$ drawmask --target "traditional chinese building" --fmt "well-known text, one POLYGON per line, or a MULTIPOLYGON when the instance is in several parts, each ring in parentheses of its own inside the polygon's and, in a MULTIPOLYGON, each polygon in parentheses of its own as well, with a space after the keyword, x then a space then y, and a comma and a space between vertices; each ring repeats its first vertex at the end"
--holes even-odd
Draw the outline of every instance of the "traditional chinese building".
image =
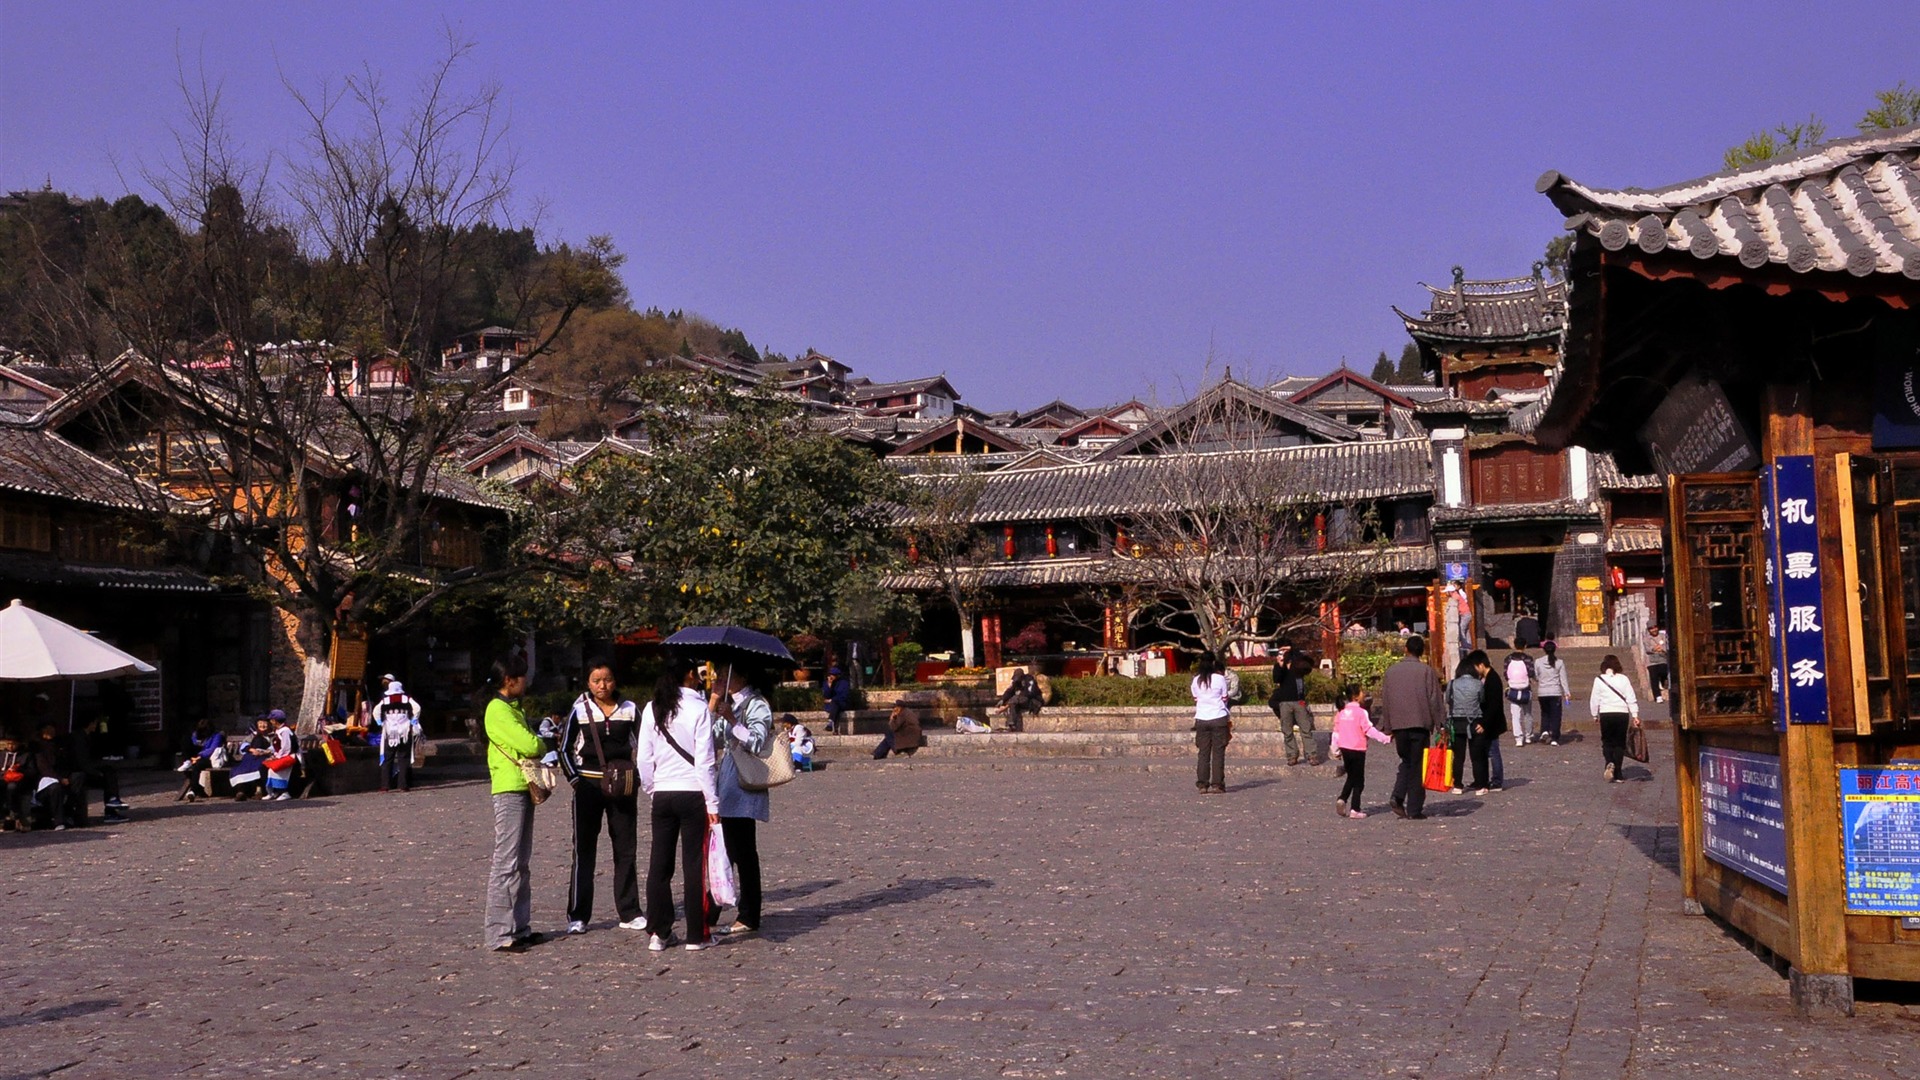
POLYGON ((1518 615, 1536 614, 1546 635, 1565 641, 1605 636, 1623 607, 1632 609, 1640 625, 1659 619, 1660 551, 1657 529, 1657 482, 1622 475, 1611 460, 1600 460, 1581 447, 1547 448, 1530 433, 1530 423, 1561 360, 1567 313, 1566 283, 1546 279, 1537 263, 1530 278, 1472 281, 1456 266, 1450 288, 1429 288, 1429 306, 1418 316, 1396 310, 1420 350, 1423 366, 1443 392, 1407 405, 1431 436, 1439 497, 1432 518, 1441 563, 1451 576, 1477 586, 1481 635, 1511 641, 1518 615), (1610 512, 1618 499, 1624 517, 1617 523, 1610 512), (1616 524, 1638 529, 1615 538, 1616 524))
POLYGON ((1548 172, 1538 186, 1566 216, 1573 237, 1565 366, 1532 431, 1542 448, 1592 447, 1666 478, 1672 547, 1680 869, 1687 910, 1712 912, 1789 962, 1793 997, 1805 1009, 1851 1011, 1854 978, 1920 982, 1920 735, 1920 392, 1920 129, 1831 142, 1807 152, 1661 188, 1606 189, 1548 172))

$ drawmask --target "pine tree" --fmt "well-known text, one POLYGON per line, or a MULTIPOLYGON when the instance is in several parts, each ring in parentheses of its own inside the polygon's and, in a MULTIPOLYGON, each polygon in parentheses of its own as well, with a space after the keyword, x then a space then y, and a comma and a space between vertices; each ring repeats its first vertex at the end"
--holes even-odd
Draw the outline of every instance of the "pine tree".
POLYGON ((1395 367, 1383 349, 1379 354, 1370 374, 1370 378, 1377 383, 1389 384, 1395 380, 1395 367))
POLYGON ((1393 382, 1402 385, 1423 385, 1428 382, 1423 369, 1419 347, 1409 341, 1403 348, 1393 382))

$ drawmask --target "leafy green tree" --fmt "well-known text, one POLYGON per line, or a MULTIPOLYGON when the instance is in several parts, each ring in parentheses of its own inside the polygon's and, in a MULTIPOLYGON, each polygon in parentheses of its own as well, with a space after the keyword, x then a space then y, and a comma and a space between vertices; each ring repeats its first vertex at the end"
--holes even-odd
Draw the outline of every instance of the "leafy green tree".
POLYGON ((1868 133, 1905 127, 1920 123, 1920 89, 1909 89, 1903 80, 1892 88, 1876 93, 1876 106, 1866 112, 1856 125, 1861 132, 1868 133))
POLYGON ((736 392, 717 382, 679 372, 657 372, 636 383, 647 447, 642 454, 601 456, 574 478, 576 494, 566 502, 565 552, 579 572, 552 576, 545 585, 578 609, 583 623, 604 630, 734 623, 776 633, 810 632, 821 636, 886 615, 873 611, 877 582, 896 556, 893 515, 901 491, 897 473, 849 443, 809 424, 796 403, 781 396, 736 392))
POLYGON ((1789 124, 1783 122, 1770 131, 1757 132, 1742 143, 1727 150, 1723 156, 1724 168, 1735 169, 1798 153, 1816 145, 1825 138, 1826 125, 1819 117, 1811 115, 1805 121, 1789 124))
POLYGON ((1542 260, 1546 272, 1552 277, 1559 280, 1566 280, 1568 273, 1573 242, 1573 234, 1563 232, 1550 238, 1545 247, 1542 260))
POLYGON ((1369 376, 1376 383, 1389 384, 1395 381, 1395 366, 1383 349, 1379 354, 1369 376))
POLYGON ((1427 381, 1418 347, 1409 341, 1403 346, 1396 370, 1394 382, 1401 385, 1425 385, 1427 381))

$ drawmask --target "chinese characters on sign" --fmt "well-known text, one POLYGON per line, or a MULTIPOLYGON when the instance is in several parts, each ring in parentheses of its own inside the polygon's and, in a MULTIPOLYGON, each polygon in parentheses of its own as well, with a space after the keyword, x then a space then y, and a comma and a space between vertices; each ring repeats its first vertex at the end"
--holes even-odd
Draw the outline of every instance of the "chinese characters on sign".
POLYGON ((1704 854, 1712 860, 1786 894, 1787 888, 1785 873, 1786 843, 1781 796, 1780 759, 1776 756, 1709 747, 1699 750, 1699 774, 1702 810, 1704 854))
POLYGON ((1846 900, 1844 909, 1850 913, 1902 915, 1920 915, 1920 766, 1883 766, 1871 768, 1841 768, 1840 775, 1846 900))
POLYGON ((1768 500, 1762 522, 1765 535, 1765 582, 1772 602, 1768 628, 1774 654, 1771 680, 1776 709, 1776 726, 1783 731, 1787 723, 1828 723, 1825 659, 1824 621, 1812 457, 1782 456, 1762 473, 1768 500))

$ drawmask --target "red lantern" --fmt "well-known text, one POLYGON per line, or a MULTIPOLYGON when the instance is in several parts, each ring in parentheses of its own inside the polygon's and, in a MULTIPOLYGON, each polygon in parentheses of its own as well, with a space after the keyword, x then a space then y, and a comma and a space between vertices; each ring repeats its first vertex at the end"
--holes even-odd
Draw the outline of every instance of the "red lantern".
POLYGON ((1049 558, 1057 557, 1057 544, 1054 529, 1050 524, 1046 528, 1046 551, 1049 558))
POLYGON ((1003 549, 1005 558, 1012 559, 1016 555, 1015 532, 1014 527, 1008 526, 1003 529, 1004 539, 1003 549))
POLYGON ((1494 582, 1494 588, 1501 590, 1507 590, 1511 588, 1511 584, 1509 580, 1501 577, 1494 582))

